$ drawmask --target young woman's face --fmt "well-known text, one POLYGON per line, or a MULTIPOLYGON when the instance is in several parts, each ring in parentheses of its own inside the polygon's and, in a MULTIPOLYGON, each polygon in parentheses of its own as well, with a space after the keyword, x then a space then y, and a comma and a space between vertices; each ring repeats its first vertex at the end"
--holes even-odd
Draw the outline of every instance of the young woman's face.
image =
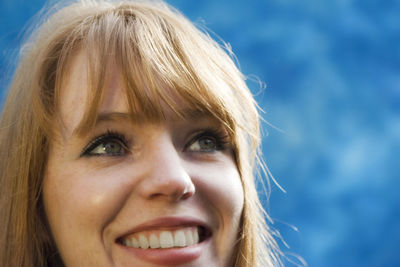
POLYGON ((231 266, 243 205, 243 190, 235 163, 229 138, 219 123, 212 118, 194 113, 186 119, 179 118, 165 106, 166 120, 161 122, 143 122, 140 117, 136 122, 132 122, 118 70, 114 69, 107 86, 105 97, 99 111, 99 117, 93 130, 81 136, 75 130, 84 114, 87 89, 87 80, 85 53, 81 52, 73 60, 70 66, 69 76, 64 85, 60 109, 64 124, 59 138, 51 143, 43 188, 43 198, 50 229, 65 266, 140 266, 231 266))

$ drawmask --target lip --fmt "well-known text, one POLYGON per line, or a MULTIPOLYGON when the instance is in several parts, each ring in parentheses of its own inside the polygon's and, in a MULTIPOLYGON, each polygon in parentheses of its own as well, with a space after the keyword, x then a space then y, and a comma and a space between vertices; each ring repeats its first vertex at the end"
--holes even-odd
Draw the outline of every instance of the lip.
POLYGON ((115 241, 118 247, 122 249, 123 253, 136 257, 141 260, 158 265, 170 266, 188 263, 195 260, 201 256, 207 245, 209 245, 212 234, 211 228, 203 221, 199 219, 191 217, 162 217, 140 224, 136 226, 119 237, 115 241), (145 249, 129 247, 122 244, 121 239, 138 232, 160 229, 174 229, 182 227, 194 227, 201 227, 203 234, 199 243, 191 246, 178 248, 178 247, 163 249, 145 249))

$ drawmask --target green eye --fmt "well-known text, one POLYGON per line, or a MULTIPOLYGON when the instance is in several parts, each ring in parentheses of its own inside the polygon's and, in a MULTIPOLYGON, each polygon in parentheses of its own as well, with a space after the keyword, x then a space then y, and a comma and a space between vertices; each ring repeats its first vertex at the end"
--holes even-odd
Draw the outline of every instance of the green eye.
POLYGON ((215 139, 215 138, 207 136, 205 136, 199 138, 192 143, 190 145, 188 148, 190 151, 201 152, 212 152, 218 149, 218 145, 216 140, 215 139))
POLYGON ((90 154, 99 155, 103 154, 112 155, 119 155, 124 153, 124 149, 122 145, 118 142, 114 141, 108 141, 100 144, 90 151, 90 154))
POLYGON ((128 146, 126 140, 123 135, 116 134, 112 133, 108 133, 98 137, 88 145, 81 155, 82 156, 120 156, 125 155, 128 151, 128 146))
POLYGON ((211 153, 218 151, 225 150, 231 148, 231 140, 227 133, 224 129, 216 128, 207 128, 201 131, 192 138, 191 139, 186 146, 186 151, 190 152, 211 153))

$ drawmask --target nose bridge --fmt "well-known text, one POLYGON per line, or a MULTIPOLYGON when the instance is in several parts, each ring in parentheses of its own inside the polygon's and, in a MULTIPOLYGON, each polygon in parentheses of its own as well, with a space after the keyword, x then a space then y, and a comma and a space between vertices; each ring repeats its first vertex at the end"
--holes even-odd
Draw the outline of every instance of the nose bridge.
POLYGON ((147 161, 147 169, 142 186, 142 194, 147 198, 166 197, 171 200, 177 200, 187 198, 194 194, 195 188, 190 176, 184 165, 184 162, 171 137, 167 131, 160 131, 159 133, 151 137, 150 140, 146 155, 147 161))

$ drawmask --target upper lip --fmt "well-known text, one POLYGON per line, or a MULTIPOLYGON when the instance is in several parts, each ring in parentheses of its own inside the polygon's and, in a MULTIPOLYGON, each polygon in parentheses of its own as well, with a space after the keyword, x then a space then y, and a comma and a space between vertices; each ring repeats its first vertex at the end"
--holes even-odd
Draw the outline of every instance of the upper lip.
POLYGON ((211 228, 202 220, 197 218, 189 217, 177 217, 160 217, 140 224, 135 226, 131 229, 122 234, 117 240, 121 239, 129 235, 139 232, 149 230, 163 229, 183 227, 197 226, 202 227, 211 233, 211 228))

